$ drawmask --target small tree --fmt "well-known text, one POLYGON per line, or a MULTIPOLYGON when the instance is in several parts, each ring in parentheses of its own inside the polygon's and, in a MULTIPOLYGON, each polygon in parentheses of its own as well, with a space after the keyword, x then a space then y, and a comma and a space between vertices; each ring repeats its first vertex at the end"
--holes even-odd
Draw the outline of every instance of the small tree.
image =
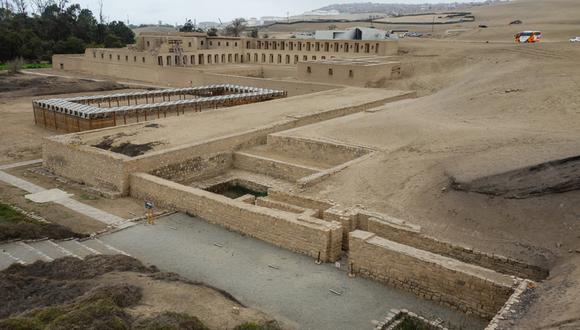
POLYGON ((333 25, 329 25, 328 28, 330 30, 336 30, 337 29, 337 25, 331 24, 333 25))
POLYGON ((208 36, 217 36, 218 34, 218 30, 215 28, 209 28, 206 33, 207 33, 208 36))
POLYGON ((241 33, 245 30, 246 20, 243 18, 237 18, 232 21, 232 23, 225 28, 225 34, 228 36, 239 37, 241 33))
POLYGON ((8 72, 14 74, 20 72, 24 64, 24 61, 22 57, 18 57, 14 59, 7 62, 7 68, 8 72))
POLYGON ((248 34, 249 37, 252 38, 257 38, 259 37, 259 33, 257 28, 253 28, 248 34))
POLYGON ((179 29, 180 32, 194 32, 194 25, 190 19, 187 19, 184 25, 181 27, 179 29))

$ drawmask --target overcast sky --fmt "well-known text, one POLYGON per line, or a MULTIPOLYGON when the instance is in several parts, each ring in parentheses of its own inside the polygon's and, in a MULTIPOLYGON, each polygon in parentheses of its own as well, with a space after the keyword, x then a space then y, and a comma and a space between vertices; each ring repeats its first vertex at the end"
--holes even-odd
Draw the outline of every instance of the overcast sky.
MULTIPOLYGON (((104 15, 110 20, 116 20, 129 21, 134 24, 149 23, 156 23, 160 20, 169 24, 182 24, 187 17, 198 22, 207 21, 218 21, 218 17, 223 21, 228 21, 237 17, 286 16, 287 12, 291 15, 295 15, 331 4, 339 3, 368 2, 373 0, 247 0, 114 0, 103 0, 104 15)), ((72 0, 71 3, 79 3, 82 7, 91 9, 96 17, 98 13, 98 0, 72 0)), ((394 1, 373 1, 385 3, 448 3, 456 1, 444 0, 398 0, 394 1)))

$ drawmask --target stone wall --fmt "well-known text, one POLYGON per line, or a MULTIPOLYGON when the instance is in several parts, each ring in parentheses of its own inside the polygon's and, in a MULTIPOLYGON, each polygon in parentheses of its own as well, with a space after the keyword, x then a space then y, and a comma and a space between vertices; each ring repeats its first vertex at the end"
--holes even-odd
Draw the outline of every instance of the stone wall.
POLYGON ((401 74, 401 63, 392 61, 386 62, 372 61, 349 60, 341 59, 343 60, 317 61, 313 61, 301 62, 297 64, 298 79, 302 81, 339 84, 344 85, 364 87, 385 87, 388 81, 400 78, 401 74))
POLYGON ((164 166, 151 171, 151 174, 159 177, 173 181, 180 182, 195 180, 215 176, 220 174, 232 167, 232 153, 228 152, 197 156, 180 163, 176 163, 164 166))
POLYGON ((420 227, 412 225, 396 219, 375 214, 368 212, 360 212, 358 218, 358 223, 357 228, 374 233, 381 237, 403 244, 442 255, 503 273, 536 280, 540 280, 545 279, 548 275, 548 270, 500 255, 494 255, 462 246, 439 240, 424 234, 420 232, 420 227))
POLYGON ((240 152, 236 152, 234 155, 234 159, 233 166, 236 168, 253 172, 267 175, 271 177, 277 178, 290 181, 296 181, 301 178, 303 178, 319 171, 316 169, 301 165, 293 164, 279 160, 276 160, 260 156, 240 152))
POLYGON ((282 90, 287 91, 289 96, 295 96, 337 88, 336 85, 311 82, 302 82, 290 80, 265 79, 257 77, 238 76, 230 74, 205 72, 202 67, 166 67, 144 64, 129 64, 123 61, 116 61, 110 62, 97 60, 86 56, 68 55, 54 55, 53 60, 53 68, 59 69, 61 63, 64 70, 86 72, 92 74, 104 75, 121 79, 139 80, 164 86, 189 87, 193 85, 232 84, 282 90))
POLYGON ((519 284, 515 289, 513 293, 498 313, 493 318, 485 329, 486 330, 506 330, 513 329, 513 325, 509 322, 513 320, 513 315, 512 310, 517 310, 516 306, 523 304, 522 297, 528 290, 532 290, 536 285, 535 283, 529 280, 522 280, 519 284))
POLYGON ((260 197, 255 199, 255 205, 280 210, 293 213, 300 214, 305 213, 306 209, 300 207, 285 203, 277 201, 275 201, 266 197, 260 197))
POLYGON ((342 229, 339 223, 325 221, 308 216, 261 207, 236 200, 195 188, 189 187, 144 173, 131 174, 131 196, 135 198, 154 200, 157 205, 189 213, 202 218, 207 221, 299 253, 305 254, 316 258, 320 252, 321 261, 334 261, 340 259, 341 252, 342 229))
POLYGON ((43 166, 52 171, 56 174, 70 179, 80 183, 89 185, 106 194, 110 193, 112 197, 122 191, 124 179, 124 166, 125 162, 129 157, 119 154, 109 152, 96 148, 68 143, 63 143, 50 139, 43 139, 43 166))
POLYGON ((267 144, 276 150, 291 154, 300 155, 301 157, 315 160, 330 164, 337 165, 342 164, 364 155, 372 151, 372 150, 361 147, 316 140, 306 138, 284 135, 288 132, 271 134, 267 138, 267 144))
POLYGON ((273 200, 282 202, 298 206, 307 209, 317 210, 321 212, 333 206, 332 202, 315 199, 304 196, 290 193, 273 189, 268 189, 268 198, 273 200))
POLYGON ((513 292, 514 280, 509 276, 500 274, 490 270, 468 264, 446 257, 393 242, 364 231, 357 230, 349 234, 350 243, 349 262, 353 264, 355 273, 414 293, 423 298, 435 301, 458 309, 464 312, 470 312, 491 320, 513 292))

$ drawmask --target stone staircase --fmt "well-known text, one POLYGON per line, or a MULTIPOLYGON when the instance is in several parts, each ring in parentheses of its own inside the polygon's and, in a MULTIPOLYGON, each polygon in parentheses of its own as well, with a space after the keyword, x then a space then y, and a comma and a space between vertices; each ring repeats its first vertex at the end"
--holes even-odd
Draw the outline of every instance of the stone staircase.
POLYGON ((23 265, 31 264, 39 260, 49 262, 56 259, 69 256, 82 259, 90 255, 111 254, 119 254, 130 255, 125 252, 115 248, 103 242, 97 238, 93 238, 85 240, 72 239, 64 240, 52 240, 48 239, 35 241, 17 241, 5 243, 0 245, 0 270, 4 270, 14 263, 19 263, 23 265))

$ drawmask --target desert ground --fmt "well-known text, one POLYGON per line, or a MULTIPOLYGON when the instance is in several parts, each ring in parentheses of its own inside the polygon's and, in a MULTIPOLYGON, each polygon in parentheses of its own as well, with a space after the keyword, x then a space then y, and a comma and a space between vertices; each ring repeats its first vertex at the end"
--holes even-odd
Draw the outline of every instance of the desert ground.
MULTIPOLYGON (((568 43, 568 39, 580 34, 580 2, 573 0, 521 0, 474 8, 475 22, 455 25, 415 26, 375 26, 388 29, 397 28, 433 34, 433 38, 406 38, 399 41, 403 78, 388 82, 387 90, 415 90, 419 97, 389 104, 364 112, 327 121, 293 130, 290 135, 366 146, 378 151, 369 159, 351 166, 320 183, 301 191, 304 195, 333 200, 343 205, 361 205, 422 226, 427 233, 443 240, 456 242, 490 253, 500 254, 550 269, 550 277, 539 283, 528 309, 517 311, 517 319, 512 325, 514 329, 580 329, 580 205, 579 178, 580 122, 580 45, 568 43), (516 46, 512 36, 523 29, 543 31, 543 43, 516 46), (533 166, 548 162, 546 170, 533 172, 533 166), (558 189, 556 182, 566 182, 566 189, 558 189), (521 20, 523 24, 509 25, 513 20, 521 20)), ((110 80, 97 82, 79 79, 49 78, 25 74, 16 76, 0 75, 0 116, 5 124, 0 131, 0 165, 41 158, 41 138, 56 134, 34 125, 30 104, 32 99, 48 95, 83 95, 126 88, 122 83, 110 80)), ((41 174, 32 167, 9 170, 11 174, 22 177, 46 188, 60 188, 72 192, 83 202, 125 218, 142 216, 141 202, 127 197, 115 200, 105 199, 72 182, 64 182, 41 174)), ((0 183, 0 201, 24 208, 80 233, 100 231, 100 223, 57 205, 33 205, 16 188, 0 183)), ((146 288, 143 295, 144 305, 132 308, 129 313, 137 317, 148 316, 155 309, 148 302, 169 299, 159 296, 160 292, 177 293, 185 283, 173 286, 131 273, 104 275, 103 280, 116 282, 121 275, 146 288)), ((222 136, 233 125, 251 125, 251 116, 242 121, 231 122, 213 131, 210 125, 170 136, 168 132, 159 131, 160 149, 173 146, 184 135, 222 136)), ((326 25, 313 23, 272 27, 262 32, 276 38, 288 36, 291 32, 324 29, 326 25)), ((224 320, 215 315, 204 317, 207 324, 219 327, 224 320)), ((215 293, 188 287, 215 300, 215 293)), ((142 132, 142 126, 130 126, 129 131, 142 132)), ((256 120, 268 120, 257 112, 256 120)), ((260 106, 246 105, 252 112, 260 106)), ((299 111, 307 104, 288 111, 299 111)), ((218 122, 221 118, 206 114, 218 122)), ((231 301, 219 301, 229 307, 231 301)), ((340 23, 338 29, 349 25, 340 23)), ((340 95, 333 102, 341 102, 340 95)))

